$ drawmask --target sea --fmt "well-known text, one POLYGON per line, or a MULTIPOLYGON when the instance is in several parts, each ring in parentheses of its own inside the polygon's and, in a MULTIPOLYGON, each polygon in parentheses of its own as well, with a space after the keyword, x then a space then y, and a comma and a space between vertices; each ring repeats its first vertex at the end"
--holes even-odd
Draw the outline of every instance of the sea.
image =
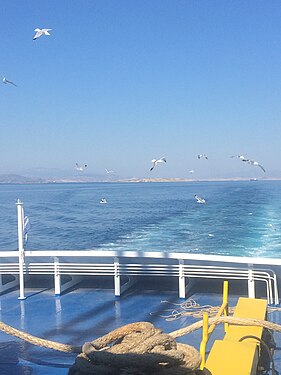
POLYGON ((186 182, 120 183, 64 183, 19 185, 5 184, 0 185, 0 205, 1 209, 0 232, 0 251, 17 250, 17 218, 16 203, 18 199, 23 202, 25 215, 29 217, 30 227, 27 234, 26 250, 119 250, 176 252, 198 254, 209 254, 271 258, 279 258, 281 254, 281 181, 258 180, 254 181, 243 181, 186 182), (197 195, 205 200, 205 204, 198 203, 193 195, 197 195), (107 200, 106 204, 99 203, 103 197, 107 200))

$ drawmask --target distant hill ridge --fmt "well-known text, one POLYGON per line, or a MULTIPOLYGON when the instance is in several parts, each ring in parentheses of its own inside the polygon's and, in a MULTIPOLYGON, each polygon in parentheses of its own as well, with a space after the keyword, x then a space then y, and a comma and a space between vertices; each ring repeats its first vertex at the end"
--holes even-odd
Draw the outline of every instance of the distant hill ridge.
POLYGON ((15 174, 0 174, 0 183, 40 183, 45 182, 43 179, 34 177, 27 177, 15 174))

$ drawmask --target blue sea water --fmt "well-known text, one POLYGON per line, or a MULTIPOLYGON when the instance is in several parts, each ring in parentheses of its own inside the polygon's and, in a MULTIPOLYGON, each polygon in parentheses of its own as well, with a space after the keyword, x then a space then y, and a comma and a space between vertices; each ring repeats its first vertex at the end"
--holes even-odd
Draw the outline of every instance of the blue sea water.
POLYGON ((1 218, 0 225, 0 250, 15 250, 17 246, 17 227, 16 202, 18 198, 24 203, 25 214, 29 217, 31 223, 26 250, 80 250, 84 249, 115 250, 156 251, 263 257, 278 258, 281 254, 281 181, 228 181, 222 182, 141 183, 42 184, 26 185, 0 185, 0 194, 1 218), (198 204, 194 198, 195 193, 206 200, 206 204, 198 204), (107 204, 98 203, 103 196, 108 200, 107 204))

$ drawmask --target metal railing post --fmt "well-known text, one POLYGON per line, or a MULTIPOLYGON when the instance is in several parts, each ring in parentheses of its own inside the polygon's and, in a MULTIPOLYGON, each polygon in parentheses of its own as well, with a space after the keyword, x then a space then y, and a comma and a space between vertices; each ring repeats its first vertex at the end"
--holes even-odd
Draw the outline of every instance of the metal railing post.
MULTIPOLYGON (((228 299, 228 290, 229 285, 228 281, 224 281, 223 284, 223 300, 224 312, 223 310, 224 316, 228 316, 229 312, 228 299)), ((224 323, 224 330, 226 334, 228 327, 228 323, 224 323)))
POLYGON ((209 325, 208 321, 209 321, 207 312, 204 312, 203 315, 202 337, 202 341, 200 345, 200 349, 201 361, 200 368, 202 371, 205 366, 206 360, 206 348, 209 338, 209 325))
POLYGON ((274 304, 277 305, 279 304, 279 300, 277 279, 275 272, 274 273, 273 277, 274 279, 274 304))
POLYGON ((114 280, 115 296, 119 297, 121 294, 121 285, 120 281, 119 266, 119 259, 116 257, 114 257, 114 280))
POLYGON ((18 245, 19 265, 19 278, 20 294, 18 298, 18 299, 23 300, 26 298, 24 294, 24 242, 24 237, 23 239, 24 233, 23 235, 24 229, 23 227, 24 223, 24 218, 23 203, 18 199, 17 203, 16 204, 17 208, 18 228, 18 245))
POLYGON ((58 257, 54 257, 54 277, 55 295, 57 296, 61 294, 61 281, 59 267, 59 261, 58 257))
POLYGON ((253 272, 253 264, 248 264, 248 297, 251 298, 255 298, 255 284, 253 272))
POLYGON ((185 299, 185 284, 184 267, 184 261, 183 259, 179 259, 179 298, 185 299))

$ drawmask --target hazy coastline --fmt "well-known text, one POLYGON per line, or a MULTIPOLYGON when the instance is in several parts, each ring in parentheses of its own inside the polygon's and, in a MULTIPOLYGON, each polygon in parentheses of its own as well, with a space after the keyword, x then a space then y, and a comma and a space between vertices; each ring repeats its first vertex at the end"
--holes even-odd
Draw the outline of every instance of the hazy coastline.
POLYGON ((281 178, 275 177, 256 178, 248 177, 219 178, 199 178, 195 179, 187 178, 136 178, 138 177, 130 178, 113 178, 109 179, 100 177, 86 176, 59 178, 50 178, 28 177, 15 174, 6 174, 4 175, 0 175, 0 184, 39 184, 62 183, 92 183, 96 182, 109 183, 141 183, 182 182, 198 182, 241 181, 277 181, 281 180, 281 178))

